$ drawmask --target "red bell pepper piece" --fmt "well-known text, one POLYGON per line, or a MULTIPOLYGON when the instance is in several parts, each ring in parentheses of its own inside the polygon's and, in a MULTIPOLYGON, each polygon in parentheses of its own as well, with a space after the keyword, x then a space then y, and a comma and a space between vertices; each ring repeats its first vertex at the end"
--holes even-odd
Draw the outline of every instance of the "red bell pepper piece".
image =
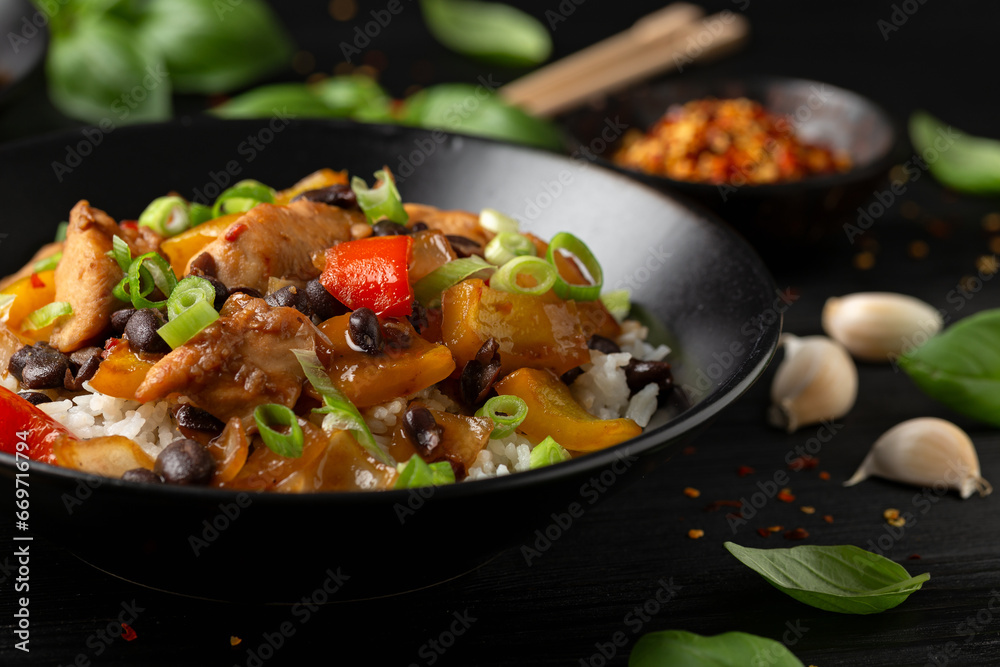
POLYGON ((414 294, 408 275, 408 268, 412 255, 412 238, 407 235, 373 237, 341 243, 327 250, 325 267, 320 280, 329 293, 353 310, 363 307, 371 308, 378 316, 393 317, 404 317, 411 314, 414 294))
POLYGON ((33 460, 56 464, 56 459, 53 449, 55 443, 62 438, 78 439, 64 427, 26 400, 5 388, 0 387, 0 451, 12 454, 20 453, 33 460), (27 444, 27 452, 23 446, 19 447, 20 442, 27 444))

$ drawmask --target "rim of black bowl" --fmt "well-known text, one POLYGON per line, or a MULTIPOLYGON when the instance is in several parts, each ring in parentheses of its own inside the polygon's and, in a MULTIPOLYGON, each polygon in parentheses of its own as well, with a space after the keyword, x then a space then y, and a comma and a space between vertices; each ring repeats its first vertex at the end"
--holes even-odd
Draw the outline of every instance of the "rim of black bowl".
MULTIPOLYGON (((738 192, 766 196, 782 195, 792 189, 807 187, 819 189, 826 189, 865 179, 887 171, 895 158, 895 153, 900 141, 900 133, 896 123, 882 105, 859 93, 830 83, 805 78, 776 75, 755 75, 737 79, 731 76, 715 76, 697 80, 689 85, 716 89, 728 84, 740 84, 751 88, 793 83, 807 85, 825 86, 840 95, 852 98, 873 110, 888 129, 889 140, 884 151, 862 167, 853 167, 845 172, 808 176, 799 180, 767 184, 732 186, 738 192)), ((604 153, 596 156, 596 163, 619 173, 628 175, 647 184, 670 186, 682 191, 709 193, 716 191, 722 184, 679 180, 619 165, 606 157, 611 151, 611 146, 617 146, 621 140, 620 136, 604 153)), ((585 117, 596 112, 593 108, 584 108, 564 114, 563 126, 570 144, 568 148, 573 152, 585 147, 585 143, 573 129, 573 120, 585 117)), ((666 79, 656 82, 647 83, 636 88, 658 88, 663 89, 685 85, 681 81, 666 79)), ((621 92, 605 96, 602 101, 625 98, 635 94, 636 87, 621 92)), ((678 100, 672 104, 683 103, 697 98, 678 100)))
MULTIPOLYGON (((434 497, 459 498, 471 495, 512 492, 518 488, 540 484, 587 469, 598 471, 615 461, 658 446, 666 447, 673 440, 704 425, 741 396, 760 378, 776 352, 784 316, 779 315, 775 323, 766 326, 754 341, 745 361, 700 401, 658 427, 625 442, 554 465, 492 478, 462 482, 434 487, 434 497)), ((411 495, 413 489, 366 491, 317 491, 291 493, 130 482, 79 471, 52 464, 31 460, 29 464, 32 474, 40 473, 83 483, 90 479, 100 480, 100 485, 164 495, 180 494, 212 501, 231 499, 242 493, 252 493, 256 499, 267 498, 265 502, 298 503, 317 501, 363 503, 400 502, 411 495)), ((773 278, 756 251, 729 225, 706 210, 637 182, 615 170, 599 167, 603 177, 618 180, 627 186, 645 189, 650 195, 691 211, 699 223, 718 227, 754 261, 753 271, 773 292, 776 288, 773 278)), ((386 134, 415 132, 430 135, 432 131, 418 128, 330 119, 295 120, 294 124, 354 128, 363 127, 369 132, 386 134)), ((115 131, 120 134, 148 132, 157 127, 189 127, 193 124, 237 123, 254 124, 260 120, 223 120, 206 117, 182 117, 168 122, 126 126, 115 131)), ((549 158, 571 163, 570 157, 547 150, 466 134, 436 130, 470 141, 498 145, 543 155, 549 158)), ((0 158, 7 150, 28 148, 77 136, 80 128, 10 142, 0 146, 0 158)), ((16 469, 15 455, 0 451, 0 466, 16 469)))

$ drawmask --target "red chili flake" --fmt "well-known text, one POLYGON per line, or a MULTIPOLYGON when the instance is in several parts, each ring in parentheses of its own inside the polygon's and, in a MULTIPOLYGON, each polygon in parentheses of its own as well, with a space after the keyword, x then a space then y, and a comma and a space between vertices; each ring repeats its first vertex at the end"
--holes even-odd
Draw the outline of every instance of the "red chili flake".
POLYGON ((819 474, 819 478, 823 480, 829 480, 831 477, 829 472, 825 471, 821 471, 819 474))
POLYGON ((39 289, 45 287, 45 283, 41 280, 37 273, 32 273, 30 277, 30 281, 33 288, 39 289))
POLYGON ((781 532, 783 530, 783 526, 779 525, 774 525, 776 526, 771 526, 766 529, 770 532, 773 533, 781 532))
POLYGON ((228 242, 235 242, 243 232, 247 229, 247 225, 243 223, 239 223, 234 225, 228 229, 224 237, 228 242))
POLYGON ((819 459, 808 455, 802 455, 804 456, 797 457, 788 463, 788 468, 794 471, 799 471, 808 469, 812 469, 818 466, 819 459))
POLYGON ((730 512, 725 515, 726 520, 727 519, 742 519, 744 518, 742 512, 730 512))
POLYGON ((121 623, 122 631, 122 635, 125 640, 130 642, 137 638, 137 634, 133 628, 127 624, 123 622, 121 623))
POLYGON ((691 455, 695 453, 696 452, 696 448, 692 446, 688 446, 684 448, 683 447, 682 453, 685 455, 691 455))
POLYGON ((801 528, 795 528, 784 533, 784 538, 788 540, 800 540, 805 539, 809 537, 809 533, 805 530, 801 528))
POLYGON ((239 645, 242 641, 241 637, 235 636, 231 636, 230 639, 230 645, 235 647, 235 646, 239 645))
POLYGON ((705 507, 705 511, 715 511, 723 507, 742 507, 742 503, 740 501, 730 500, 718 500, 712 502, 705 507))
POLYGON ((124 229, 130 229, 134 230, 138 228, 138 222, 134 220, 124 220, 119 223, 120 227, 124 229))
POLYGON ((823 515, 823 520, 827 523, 832 524, 834 520, 832 515, 827 514, 829 515, 823 515))
POLYGON ((737 475, 743 477, 756 473, 755 469, 749 466, 739 466, 737 470, 737 475))
POLYGON ((912 555, 908 556, 908 560, 920 560, 921 556, 918 554, 910 554, 912 555))
POLYGON ((778 499, 783 502, 790 503, 795 501, 795 497, 788 488, 783 488, 777 495, 778 499))
POLYGON ((760 536, 765 538, 769 537, 771 533, 772 532, 765 528, 758 528, 756 531, 760 536))

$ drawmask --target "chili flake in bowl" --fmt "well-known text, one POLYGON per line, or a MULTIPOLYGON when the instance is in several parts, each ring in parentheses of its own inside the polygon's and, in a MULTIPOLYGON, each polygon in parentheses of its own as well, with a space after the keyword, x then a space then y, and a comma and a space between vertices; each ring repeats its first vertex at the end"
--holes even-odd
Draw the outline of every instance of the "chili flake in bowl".
POLYGON ((814 175, 849 171, 852 163, 844 151, 835 151, 825 146, 800 141, 787 117, 769 112, 758 102, 743 97, 735 99, 701 99, 670 107, 664 116, 644 134, 634 130, 624 136, 622 147, 613 156, 614 162, 622 166, 678 180, 709 183, 760 184, 794 181, 814 175))

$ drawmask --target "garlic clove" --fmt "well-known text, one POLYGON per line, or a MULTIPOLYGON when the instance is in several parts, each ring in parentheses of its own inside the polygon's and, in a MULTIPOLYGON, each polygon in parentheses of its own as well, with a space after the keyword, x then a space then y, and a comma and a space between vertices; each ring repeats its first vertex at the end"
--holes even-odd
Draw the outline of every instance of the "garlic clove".
POLYGON ((863 292, 828 299, 822 312, 822 325, 825 332, 846 347, 856 358, 868 361, 884 362, 924 343, 944 326, 942 317, 936 309, 921 300, 901 294, 884 292, 863 292))
POLYGON ((976 492, 985 497, 992 492, 992 487, 981 475, 977 453, 969 436, 960 428, 948 421, 935 418, 916 418, 901 423, 884 433, 875 443, 858 470, 844 485, 851 486, 871 476, 927 487, 944 486, 958 491, 964 500, 976 492))
POLYGON ((768 413, 768 422, 791 433, 802 426, 843 417, 853 406, 857 396, 858 377, 855 364, 842 345, 824 336, 799 337, 784 333, 780 339, 786 355, 778 367, 771 388, 772 404, 768 413))

